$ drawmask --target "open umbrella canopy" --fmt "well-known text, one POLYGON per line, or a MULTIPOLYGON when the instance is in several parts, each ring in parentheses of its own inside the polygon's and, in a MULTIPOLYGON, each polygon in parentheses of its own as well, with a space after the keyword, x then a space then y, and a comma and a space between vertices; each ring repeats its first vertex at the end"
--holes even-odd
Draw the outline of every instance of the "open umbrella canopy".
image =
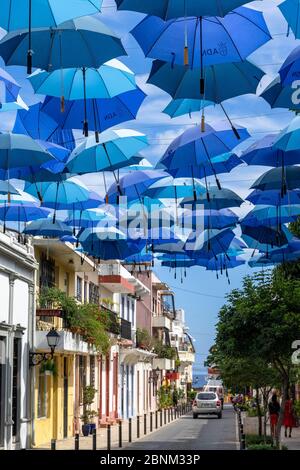
POLYGON ((229 12, 242 5, 247 2, 244 0, 210 0, 209 2, 206 0, 151 0, 150 2, 145 0, 116 0, 117 6, 119 10, 129 10, 161 17, 162 19, 167 20, 174 18, 189 16, 218 16, 223 17, 229 12))
POLYGON ((294 150, 299 151, 300 147, 300 116, 296 116, 283 131, 279 134, 277 139, 274 143, 275 147, 281 150, 288 151, 292 151, 294 150))
POLYGON ((272 108, 284 108, 291 109, 294 111, 300 111, 300 104, 295 101, 293 96, 295 93, 295 89, 290 85, 284 85, 281 83, 280 76, 277 77, 261 91, 260 90, 259 96, 265 99, 269 103, 272 108))
POLYGON ((289 55, 281 67, 279 72, 283 86, 293 85, 292 84, 295 80, 299 80, 300 76, 300 46, 297 46, 289 55))
POLYGON ((191 228, 193 231, 202 226, 204 230, 205 229, 217 229, 219 230, 230 227, 234 227, 238 222, 238 216, 232 211, 228 209, 222 209, 219 211, 215 210, 203 209, 198 209, 193 211, 183 214, 183 223, 185 228, 191 228))
POLYGON ((219 230, 214 229, 210 230, 205 230, 199 229, 191 233, 186 242, 184 248, 188 256, 192 257, 197 256, 197 257, 201 256, 201 252, 205 254, 209 252, 211 255, 215 255, 226 252, 235 236, 233 231, 231 229, 225 228, 227 229, 219 230))
POLYGON ((148 188, 152 184, 158 180, 167 176, 168 176, 165 172, 154 170, 139 170, 127 174, 121 177, 119 181, 112 184, 107 193, 108 198, 110 203, 114 203, 118 202, 119 196, 126 196, 128 200, 141 200, 142 195, 148 188))
POLYGON ((61 24, 58 27, 45 29, 41 28, 32 29, 31 36, 26 29, 8 33, 0 42, 0 53, 6 65, 28 65, 27 58, 29 35, 31 38, 31 48, 34 52, 32 56, 32 66, 49 71, 65 68, 90 67, 98 68, 101 65, 111 59, 119 56, 126 55, 125 51, 119 38, 95 17, 85 17, 67 21, 61 24))
POLYGON ((90 228, 95 227, 100 223, 103 227, 107 224, 113 224, 118 220, 113 215, 101 208, 97 209, 75 210, 70 210, 67 218, 64 222, 68 225, 80 228, 90 228))
POLYGON ((282 197, 281 190, 267 190, 263 191, 259 189, 253 191, 247 196, 246 200, 250 202, 255 205, 274 205, 272 206, 287 205, 300 204, 300 189, 291 190, 287 190, 287 194, 282 197))
POLYGON ((65 224, 61 221, 57 220, 54 223, 52 218, 48 218, 46 219, 42 219, 36 220, 31 222, 24 228, 23 233, 32 235, 36 236, 40 236, 55 237, 60 238, 66 235, 72 235, 72 229, 65 224))
POLYGON ((75 68, 56 70, 50 73, 43 71, 37 71, 28 78, 35 92, 35 93, 59 97, 63 96, 66 100, 72 100, 96 98, 110 98, 122 93, 132 90, 136 88, 135 78, 134 73, 118 60, 114 59, 96 69, 92 68, 75 68))
POLYGON ((140 107, 146 96, 143 91, 138 88, 137 89, 121 94, 113 98, 107 99, 93 99, 81 100, 65 101, 65 111, 61 114, 61 103, 59 98, 53 97, 47 97, 41 109, 59 123, 61 129, 82 129, 84 118, 88 123, 88 129, 95 131, 102 132, 107 129, 123 122, 135 119, 140 107))
POLYGON ((200 18, 192 17, 170 20, 166 22, 156 16, 148 16, 137 25, 131 32, 141 47, 146 56, 177 64, 184 65, 184 46, 188 47, 189 63, 192 68, 221 63, 238 62, 247 58, 251 53, 271 39, 269 32, 262 13, 248 8, 241 7, 222 18, 213 16, 200 18))
POLYGON ((82 16, 91 15, 99 12, 102 4, 102 0, 77 0, 72 2, 72 6, 61 0, 2 0, 0 14, 0 27, 8 31, 23 29, 28 29, 30 5, 31 2, 31 24, 33 28, 46 27, 56 27, 61 23, 73 18, 82 16))
POLYGON ((99 137, 99 141, 96 145, 93 137, 88 138, 73 151, 66 165, 67 169, 72 173, 82 174, 94 172, 107 171, 127 166, 130 158, 134 156, 138 152, 148 146, 147 139, 145 135, 135 131, 127 129, 118 129, 116 130, 108 130, 102 133, 99 137))
POLYGON ((191 115, 194 112, 198 112, 207 107, 215 104, 214 102, 201 99, 190 99, 172 99, 163 111, 166 114, 173 118, 181 116, 187 114, 191 115))
POLYGON ((34 166, 42 165, 54 158, 51 154, 44 149, 41 145, 28 136, 19 134, 5 133, 0 134, 0 167, 3 171, 12 168, 34 166))
MULTIPOLYGON (((300 189, 300 167, 296 166, 286 166, 283 173, 282 168, 274 168, 266 172, 257 179, 251 187, 251 189, 270 190, 275 190, 282 189, 284 183, 286 190, 300 189)), ((281 194, 284 196, 285 191, 281 194)))
POLYGON ((218 210, 226 208, 236 207, 240 207, 244 202, 242 198, 232 190, 225 188, 219 189, 215 186, 211 186, 209 189, 209 201, 206 194, 199 196, 195 202, 193 198, 186 198, 182 200, 180 206, 184 207, 185 204, 191 204, 199 208, 199 205, 203 205, 203 209, 211 209, 218 210))
POLYGON ((241 220, 241 224, 253 227, 256 227, 261 225, 265 225, 269 227, 277 227, 284 223, 288 223, 293 221, 297 219, 300 214, 300 205, 294 205, 292 206, 258 206, 253 209, 241 220))
MULTIPOLYGON (((205 79, 205 91, 204 96, 199 85, 199 77, 200 69, 195 67, 189 68, 183 65, 178 65, 156 59, 153 63, 150 75, 148 79, 148 83, 155 85, 167 92, 176 100, 183 99, 200 100, 205 97, 204 104, 208 105, 207 101, 215 103, 220 103, 228 99, 245 94, 255 94, 259 83, 264 74, 262 70, 247 61, 231 63, 224 63, 212 65, 204 67, 203 76, 205 79)), ((202 101, 202 108, 204 107, 202 101)))
POLYGON ((24 134, 36 139, 53 142, 66 148, 73 150, 75 146, 74 137, 71 130, 62 130, 57 122, 42 110, 42 103, 38 103, 29 107, 28 111, 21 110, 17 112, 15 123, 12 132, 18 134, 24 134))
POLYGON ((276 167, 281 167, 287 165, 292 165, 300 163, 300 156, 299 151, 295 150, 289 151, 287 152, 278 148, 274 146, 278 139, 278 134, 269 134, 255 142, 249 147, 244 150, 241 155, 241 159, 249 165, 258 165, 276 167))
POLYGON ((181 198, 189 197, 195 191, 197 197, 204 193, 205 193, 205 187, 200 181, 194 180, 191 178, 180 178, 174 179, 173 177, 167 176, 167 177, 159 180, 150 185, 143 194, 151 198, 162 199, 175 199, 176 201, 181 198))
POLYGON ((50 210, 42 208, 35 204, 27 202, 27 204, 0 204, 0 220, 7 222, 9 221, 20 222, 28 222, 33 220, 47 218, 50 213, 50 210))
POLYGON ((0 193, 1 195, 5 195, 9 193, 11 195, 20 195, 20 192, 8 181, 4 181, 0 180, 0 193))
POLYGON ((275 247, 280 247, 288 244, 289 240, 293 239, 292 238, 292 234, 284 225, 280 231, 275 227, 267 227, 263 225, 259 225, 254 227, 246 225, 242 225, 242 238, 247 244, 249 248, 257 249, 260 251, 267 251, 275 247))
POLYGON ((295 36, 295 38, 300 38, 300 1, 298 0, 285 0, 284 2, 278 5, 278 7, 282 13, 288 23, 289 26, 292 30, 295 36))
POLYGON ((0 68, 0 107, 2 103, 7 103, 14 102, 17 100, 19 92, 21 88, 20 86, 15 80, 7 71, 2 68, 0 68))

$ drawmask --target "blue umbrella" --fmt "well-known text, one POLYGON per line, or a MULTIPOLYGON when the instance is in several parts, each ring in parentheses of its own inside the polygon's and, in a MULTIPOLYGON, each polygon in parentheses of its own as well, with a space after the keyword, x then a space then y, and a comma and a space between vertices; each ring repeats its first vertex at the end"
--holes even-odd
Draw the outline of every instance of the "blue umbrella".
POLYGON ((215 103, 220 103, 228 99, 245 94, 255 94, 259 83, 264 74, 262 70, 247 61, 231 63, 226 63, 216 64, 204 67, 203 75, 205 79, 205 93, 202 93, 199 86, 199 69, 195 68, 188 68, 183 65, 176 65, 159 60, 154 60, 148 82, 159 87, 171 95, 176 100, 183 99, 198 100, 205 99, 204 104, 208 101, 215 103))
POLYGON ((25 30, 14 31, 7 34, 0 42, 0 53, 6 65, 27 65, 27 73, 32 74, 32 67, 36 67, 49 71, 65 68, 90 67, 97 68, 105 62, 113 58, 126 54, 121 42, 103 23, 96 18, 92 17, 85 17, 67 21, 54 28, 25 30))
POLYGON ((105 224, 112 224, 117 221, 116 217, 115 217, 108 212, 101 208, 97 209, 90 209, 80 210, 76 209, 72 211, 69 211, 69 215, 65 222, 68 225, 81 228, 90 228, 95 227, 99 224, 105 226, 105 224))
POLYGON ((12 195, 19 195, 20 193, 13 185, 8 182, 10 181, 4 181, 0 180, 0 194, 3 195, 9 194, 12 195))
POLYGON ((186 242, 184 248, 187 254, 191 257, 196 256, 201 258, 201 254, 212 253, 210 254, 214 256, 221 253, 226 253, 226 252, 235 236, 231 229, 226 228, 222 230, 217 230, 215 229, 202 231, 201 229, 191 233, 186 242))
POLYGON ((276 167, 281 167, 287 165, 292 165, 300 163, 299 151, 294 150, 290 151, 285 151, 278 148, 274 145, 278 139, 278 134, 269 134, 255 142, 249 147, 244 150, 241 155, 241 159, 249 165, 258 165, 276 167))
POLYGON ((200 68, 200 94, 204 95, 204 66, 225 63, 242 61, 259 47, 271 39, 269 32, 262 13, 251 9, 240 7, 223 18, 217 17, 193 17, 176 19, 165 22, 158 17, 148 16, 131 31, 146 56, 181 65, 191 64, 191 68, 200 68))
POLYGON ((278 76, 260 92, 259 96, 265 99, 269 103, 272 108, 284 108, 291 109, 294 111, 299 111, 300 107, 299 103, 297 104, 293 97, 295 93, 295 89, 289 85, 285 85, 285 86, 281 83, 280 76, 278 76))
POLYGON ((52 217, 47 219, 36 220, 29 223, 23 231, 23 233, 32 235, 37 236, 42 236, 60 238, 66 235, 72 235, 72 229, 62 222, 57 219, 54 223, 52 217))
POLYGON ((182 178, 174 179, 173 177, 167 176, 168 177, 159 180, 150 185, 142 195, 152 198, 161 199, 173 199, 177 202, 178 199, 188 197, 194 191, 196 198, 205 192, 205 187, 198 181, 191 178, 182 178))
POLYGON ((280 190, 267 190, 263 191, 258 189, 253 191, 248 195, 246 199, 250 202, 255 205, 272 205, 276 206, 283 205, 287 205, 300 204, 300 189, 290 190, 287 191, 287 194, 282 197, 280 190))
POLYGON ((180 205, 183 207, 187 204, 198 207, 201 203, 204 209, 220 210, 221 209, 233 207, 240 207, 244 202, 242 198, 233 191, 226 188, 218 189, 218 187, 212 186, 209 189, 209 201, 206 194, 198 196, 196 201, 194 201, 194 198, 184 198, 180 205))
POLYGON ((59 97, 63 96, 64 99, 71 100, 98 98, 111 98, 122 93, 132 90, 136 88, 135 78, 134 73, 118 60, 114 59, 102 65, 98 69, 90 68, 73 68, 60 70, 56 70, 50 73, 42 71, 38 71, 30 76, 29 79, 34 89, 35 93, 59 97))
POLYGON ((300 214, 300 205, 295 205, 291 206, 258 206, 253 209, 241 220, 241 224, 253 227, 256 227, 260 225, 265 225, 268 227, 280 227, 284 223, 288 223, 296 220, 300 214))
POLYGON ((214 16, 214 15, 223 17, 229 12, 246 3, 245 0, 210 0, 209 2, 206 0, 151 0, 151 2, 143 0, 116 0, 118 9, 123 10, 129 10, 161 17, 162 19, 167 20, 174 18, 188 16, 214 16))
POLYGON ((270 190, 280 190, 283 197, 287 190, 300 189, 300 167, 296 166, 288 166, 283 168, 274 168, 266 172, 257 179, 251 187, 251 189, 270 190))
POLYGON ((146 96, 143 91, 138 88, 135 90, 124 93, 110 99, 95 99, 83 100, 65 101, 65 112, 61 114, 60 101, 58 98, 47 97, 43 105, 42 110, 54 119, 59 124, 62 129, 80 129, 83 127, 85 137, 88 137, 88 133, 89 129, 96 131, 96 139, 98 140, 100 132, 123 122, 135 119, 141 105, 146 96))
POLYGON ((195 231, 199 226, 206 230, 208 228, 220 230, 224 228, 234 227, 238 222, 238 216, 232 211, 228 209, 221 209, 220 211, 214 210, 205 209, 203 210, 199 209, 191 212, 192 213, 183 214, 183 223, 185 228, 190 228, 195 231))
POLYGON ((174 99, 170 101, 170 102, 162 112, 166 114, 173 118, 181 116, 187 114, 191 115, 194 112, 198 112, 205 108, 214 104, 213 102, 201 99, 190 99, 174 99))
POLYGON ((283 86, 293 85, 292 84, 295 80, 299 80, 300 76, 300 45, 291 52, 281 67, 279 72, 283 86))
POLYGON ((2 103, 9 103, 14 102, 17 100, 19 92, 21 88, 12 76, 7 72, 4 69, 0 68, 0 108, 2 103))
POLYGON ((150 230, 148 233, 148 243, 152 243, 152 252, 161 253, 171 253, 173 254, 178 253, 184 254, 184 248, 186 237, 181 234, 178 234, 171 229, 162 227, 157 230, 150 230))
POLYGON ((294 150, 299 151, 300 147, 300 116, 296 116, 282 132, 278 135, 277 139, 274 143, 274 146, 279 149, 285 151, 292 151, 294 150))
POLYGON ((274 227, 267 227, 263 225, 254 226, 242 225, 242 237, 247 244, 249 248, 253 248, 255 250, 263 251, 267 251, 275 247, 280 247, 288 244, 289 241, 292 237, 292 235, 287 228, 283 226, 280 231, 274 227))
POLYGON ((250 261, 249 264, 252 267, 264 266, 292 261, 298 260, 300 257, 300 240, 296 238, 292 238, 286 246, 276 249, 272 250, 264 255, 250 261))
POLYGON ((107 196, 110 202, 114 203, 118 202, 120 196, 126 196, 129 201, 136 200, 141 200, 142 195, 148 188, 152 184, 156 181, 167 176, 165 172, 160 171, 148 170, 140 170, 129 173, 120 178, 120 181, 115 183, 108 189, 107 196))
POLYGON ((118 129, 116 130, 109 130, 102 133, 99 138, 99 143, 95 144, 94 138, 88 138, 74 150, 66 165, 68 170, 72 173, 81 174, 104 171, 109 171, 128 165, 128 160, 138 152, 147 146, 147 140, 145 135, 138 132, 126 129, 118 129))
MULTIPOLYGON (((185 167, 192 176, 198 175, 197 170, 201 164, 205 174, 205 168, 203 165, 210 166, 211 174, 214 174, 217 185, 221 190, 221 187, 212 162, 212 158, 229 152, 243 140, 250 136, 245 128, 238 128, 238 135, 228 130, 223 130, 217 131, 208 125, 205 132, 201 132, 201 129, 197 126, 187 130, 173 141, 168 148, 160 161, 160 163, 166 166, 169 170, 185 167)), ((207 195, 210 194, 207 187, 207 195)))
POLYGON ((22 222, 27 222, 38 219, 47 218, 50 212, 50 210, 40 207, 35 204, 26 203, 28 204, 0 204, 0 220, 7 222, 7 221, 22 222))
POLYGON ((288 23, 289 26, 292 30, 295 36, 295 38, 300 38, 300 31, 299 27, 300 17, 300 4, 299 0, 285 0, 284 2, 279 5, 278 6, 278 7, 282 13, 288 23))
POLYGON ((18 134, 24 134, 36 139, 53 142, 71 150, 75 149, 75 144, 74 137, 71 130, 62 130, 56 121, 47 114, 42 111, 42 103, 38 103, 29 107, 28 111, 21 110, 17 112, 15 123, 12 132, 18 134))

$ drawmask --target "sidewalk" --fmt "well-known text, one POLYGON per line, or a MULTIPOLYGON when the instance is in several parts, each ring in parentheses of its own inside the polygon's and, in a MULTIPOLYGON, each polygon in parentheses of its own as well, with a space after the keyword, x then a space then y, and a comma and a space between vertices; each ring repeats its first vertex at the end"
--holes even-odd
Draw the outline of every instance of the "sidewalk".
MULTIPOLYGON (((132 427, 131 427, 132 443, 143 437, 150 434, 150 429, 151 425, 150 411, 146 416, 146 426, 144 415, 139 417, 139 427, 137 417, 132 418, 132 427)), ((175 412, 173 408, 173 413, 167 409, 165 413, 157 412, 157 428, 156 425, 156 415, 154 411, 152 414, 152 433, 162 428, 175 421, 178 421, 182 415, 175 418, 175 412), (162 420, 162 427, 161 424, 161 418, 162 420)), ((109 428, 98 428, 96 434, 96 450, 107 450, 107 446, 109 438, 109 428)), ((118 424, 110 427, 110 435, 111 443, 110 448, 115 450, 120 449, 119 445, 120 427, 118 424)), ((68 438, 56 441, 56 450, 75 450, 75 437, 68 438)), ((93 450, 93 437, 92 435, 84 437, 80 434, 79 441, 79 450, 93 450)), ((122 433, 122 447, 128 445, 129 441, 129 420, 124 420, 121 425, 122 433)), ((51 442, 34 448, 36 450, 47 450, 51 449, 51 442)), ((189 414, 189 409, 185 412, 189 414)))
POLYGON ((300 427, 296 428, 293 428, 292 431, 292 436, 290 439, 289 437, 285 438, 284 435, 284 428, 282 428, 282 435, 281 433, 282 439, 282 444, 287 446, 289 450, 300 450, 300 427))

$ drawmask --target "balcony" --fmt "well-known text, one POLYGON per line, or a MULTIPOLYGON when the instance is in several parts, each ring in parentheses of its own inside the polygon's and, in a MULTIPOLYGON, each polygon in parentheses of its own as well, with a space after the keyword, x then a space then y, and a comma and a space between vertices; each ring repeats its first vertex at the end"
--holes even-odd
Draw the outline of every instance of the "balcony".
POLYGON ((154 316, 152 320, 153 321, 152 326, 155 328, 165 328, 169 330, 171 330, 172 324, 172 322, 168 316, 162 315, 156 315, 158 316, 154 316))
POLYGON ((102 264, 100 268, 99 283, 103 285, 107 289, 114 293, 119 293, 130 294, 134 295, 135 289, 133 285, 129 281, 130 274, 124 267, 117 263, 115 264, 102 264))
POLYGON ((106 328, 108 332, 116 335, 120 335, 121 326, 120 324, 120 320, 118 314, 104 305, 101 305, 100 309, 107 317, 107 321, 106 328))
POLYGON ((164 358, 154 358, 153 361, 153 369, 155 369, 157 368, 161 370, 166 370, 166 371, 175 369, 175 360, 168 359, 164 358))
POLYGON ((189 364, 193 364, 195 361, 195 352, 194 352, 190 350, 178 350, 179 361, 180 359, 181 363, 183 363, 188 365, 189 364))
MULTIPOLYGON (((93 347, 86 342, 82 340, 82 337, 78 334, 74 334, 68 331, 63 330, 59 332, 60 337, 59 342, 55 350, 56 353, 63 353, 67 352, 72 353, 79 353, 86 354, 95 352, 93 347)), ((49 331, 36 331, 36 342, 35 346, 37 350, 44 351, 49 351, 46 335, 49 331)))
POLYGON ((122 318, 121 319, 121 338, 124 339, 132 341, 132 333, 131 322, 128 321, 122 318))

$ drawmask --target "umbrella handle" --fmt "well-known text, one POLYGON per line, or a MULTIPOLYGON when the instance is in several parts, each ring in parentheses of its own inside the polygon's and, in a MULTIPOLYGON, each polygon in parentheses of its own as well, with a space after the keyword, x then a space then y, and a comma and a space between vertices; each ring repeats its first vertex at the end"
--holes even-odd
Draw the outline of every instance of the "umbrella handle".
POLYGON ((28 36, 29 44, 28 42, 27 61, 27 74, 30 75, 32 74, 32 28, 32 0, 29 0, 29 13, 28 34, 29 32, 28 36))
POLYGON ((61 106, 61 113, 64 113, 65 111, 65 97, 63 96, 62 95, 60 100, 61 106))
POLYGON ((89 135, 89 129, 88 122, 89 121, 85 120, 83 122, 83 135, 86 137, 90 136, 89 135))

